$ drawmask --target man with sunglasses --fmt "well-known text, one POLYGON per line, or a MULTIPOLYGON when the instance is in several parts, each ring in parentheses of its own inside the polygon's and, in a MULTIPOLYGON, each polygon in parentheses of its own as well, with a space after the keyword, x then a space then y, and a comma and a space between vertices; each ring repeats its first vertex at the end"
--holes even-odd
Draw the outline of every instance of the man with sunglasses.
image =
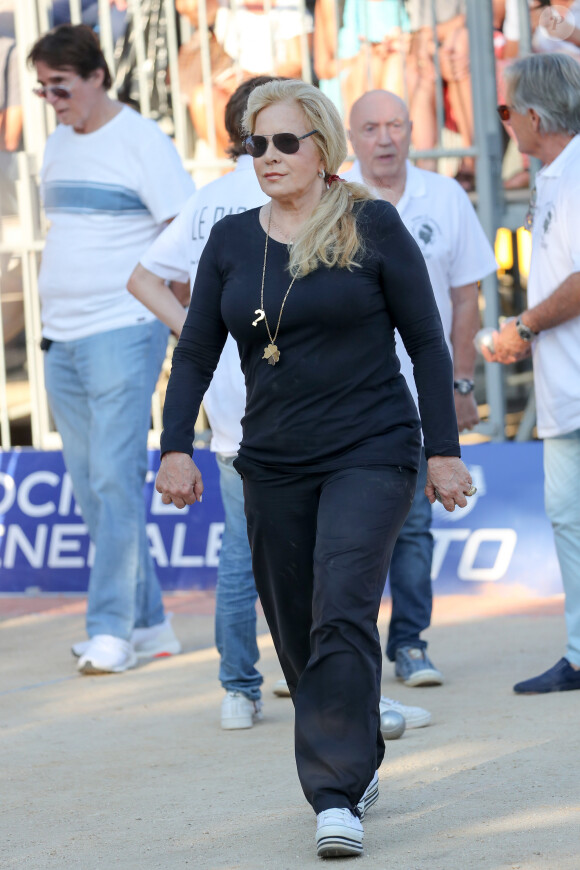
MULTIPOLYGON (((407 107, 399 97, 386 91, 376 90, 367 93, 353 105, 350 118, 350 138, 357 160, 345 178, 367 184, 377 197, 392 202, 423 253, 454 366, 455 406, 459 430, 472 429, 479 419, 473 391, 475 354, 473 339, 479 327, 477 282, 497 268, 493 252, 466 194, 457 181, 413 166, 408 159, 412 130, 407 107)), ((440 685, 444 677, 427 655, 427 643, 420 635, 430 626, 432 609, 431 569, 433 550, 431 527, 431 506, 423 491, 427 472, 427 462, 423 451, 415 495, 412 506, 394 548, 389 575, 392 609, 386 653, 389 660, 395 662, 395 675, 409 687, 440 685)), ((397 354, 411 394, 418 401, 411 361, 401 341, 397 339, 397 354)))
POLYGON ((125 290, 134 263, 168 221, 176 215, 194 187, 170 140, 150 121, 107 96, 112 81, 105 59, 92 30, 84 25, 61 25, 38 39, 29 55, 29 63, 35 67, 39 85, 35 92, 53 107, 59 124, 47 143, 41 175, 41 194, 50 224, 39 277, 45 357, 45 381, 51 411, 62 439, 64 460, 95 550, 88 591, 87 632, 90 640, 73 645, 80 673, 117 673, 134 666, 139 658, 179 652, 180 646, 165 615, 159 585, 149 551, 143 499, 151 398, 166 351, 167 328, 125 290))
POLYGON ((544 439, 545 507, 552 525, 566 599, 566 622, 568 638, 566 655, 545 673, 514 685, 516 694, 531 694, 580 689, 580 471, 580 234, 578 230, 578 205, 580 197, 580 65, 564 54, 541 54, 519 59, 506 70, 507 104, 497 107, 501 120, 510 125, 521 152, 539 158, 543 165, 537 175, 527 220, 532 232, 532 255, 527 292, 529 307, 493 334, 493 352, 482 350, 487 360, 508 364, 533 355, 538 435, 544 439))

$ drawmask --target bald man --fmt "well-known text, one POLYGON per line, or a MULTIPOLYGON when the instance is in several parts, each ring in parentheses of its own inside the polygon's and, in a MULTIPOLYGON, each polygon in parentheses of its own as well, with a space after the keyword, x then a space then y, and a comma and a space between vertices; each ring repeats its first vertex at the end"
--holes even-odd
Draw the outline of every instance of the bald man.
MULTIPOLYGON (((459 430, 471 429, 480 420, 473 394, 475 353, 473 339, 479 327, 478 281, 498 268, 493 252, 465 192, 455 180, 414 167, 408 160, 412 126, 405 103, 393 93, 377 90, 363 95, 351 108, 349 137, 357 159, 351 170, 345 174, 347 180, 366 184, 377 197, 392 203, 419 246, 425 259, 454 365, 455 404, 459 430)), ((408 686, 441 685, 443 676, 426 655, 427 644, 420 635, 430 625, 432 608, 431 566, 432 562, 431 506, 423 491, 426 479, 426 461, 424 450, 414 502, 394 549, 389 576, 392 601, 392 611, 386 653, 389 660, 395 662, 395 675, 408 686)), ((411 362, 399 338, 397 352, 409 389, 417 402, 411 362)))

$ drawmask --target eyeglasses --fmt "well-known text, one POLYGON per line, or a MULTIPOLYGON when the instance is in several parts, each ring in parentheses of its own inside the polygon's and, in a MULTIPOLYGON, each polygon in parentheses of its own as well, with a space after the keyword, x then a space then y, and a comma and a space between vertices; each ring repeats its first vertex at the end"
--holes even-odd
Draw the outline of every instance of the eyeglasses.
POLYGON ((503 122, 509 121, 511 116, 511 107, 505 104, 497 105, 497 111, 500 118, 503 122))
POLYGON ((33 89, 33 93, 40 98, 47 98, 48 94, 50 94, 57 99, 70 99, 73 93, 70 88, 59 85, 47 85, 45 86, 40 86, 33 89))
POLYGON ((277 133, 270 136, 262 135, 253 135, 249 136, 243 141, 247 152, 254 158, 258 158, 262 156, 266 153, 268 145, 268 139, 271 138, 276 149, 282 153, 289 155, 297 153, 299 149, 301 140, 305 139, 318 132, 317 130, 313 130, 299 138, 294 133, 277 133))
POLYGON ((527 230, 531 231, 533 227, 534 215, 536 210, 536 206, 537 194, 536 186, 534 185, 531 191, 530 199, 528 209, 526 214, 525 219, 524 225, 527 230))

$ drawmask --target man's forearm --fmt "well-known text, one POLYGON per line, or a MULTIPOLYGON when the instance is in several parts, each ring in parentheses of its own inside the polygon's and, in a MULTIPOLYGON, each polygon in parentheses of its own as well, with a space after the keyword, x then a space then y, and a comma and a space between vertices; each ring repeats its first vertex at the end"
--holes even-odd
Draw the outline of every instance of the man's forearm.
POLYGON ((522 322, 534 332, 538 333, 558 326, 580 315, 580 272, 574 272, 566 278, 552 294, 536 306, 523 312, 522 317, 522 322))
POLYGON ((140 264, 138 264, 132 274, 128 282, 127 288, 138 300, 173 331, 178 337, 181 332, 186 315, 186 311, 169 287, 165 284, 164 279, 152 273, 140 264))
POLYGON ((451 343, 453 351, 454 374, 456 379, 463 378, 473 379, 476 351, 473 340, 479 328, 478 292, 476 283, 451 288, 452 310, 451 343))

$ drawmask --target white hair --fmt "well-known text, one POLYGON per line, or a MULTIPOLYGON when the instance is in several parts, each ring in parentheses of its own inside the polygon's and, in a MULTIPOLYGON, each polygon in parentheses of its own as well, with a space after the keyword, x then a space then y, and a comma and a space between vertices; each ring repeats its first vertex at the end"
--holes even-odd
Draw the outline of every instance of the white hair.
POLYGON ((535 54, 518 59, 507 68, 504 75, 510 100, 515 110, 520 113, 525 113, 529 109, 534 109, 540 120, 540 130, 545 133, 563 133, 574 135, 580 132, 580 64, 566 54, 553 53, 551 54, 535 54))

